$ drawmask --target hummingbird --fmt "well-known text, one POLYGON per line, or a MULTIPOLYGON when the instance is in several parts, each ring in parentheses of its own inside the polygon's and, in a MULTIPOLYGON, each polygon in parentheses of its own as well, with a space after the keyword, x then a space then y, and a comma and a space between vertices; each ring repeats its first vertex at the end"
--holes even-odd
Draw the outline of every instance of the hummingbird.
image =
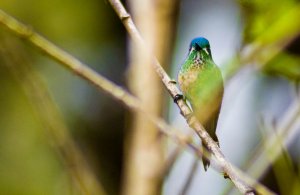
MULTIPOLYGON (((216 134, 216 129, 221 106, 222 103, 224 87, 223 86, 223 80, 221 72, 217 65, 213 61, 209 42, 205 37, 199 37, 192 40, 189 47, 189 53, 178 74, 178 82, 180 87, 183 94, 184 99, 189 101, 192 108, 194 115, 198 120, 204 127, 213 140, 219 145, 218 138, 216 134)), ((206 171, 210 164, 210 157, 211 155, 206 145, 202 142, 204 154, 202 158, 203 164, 205 171, 206 171)))

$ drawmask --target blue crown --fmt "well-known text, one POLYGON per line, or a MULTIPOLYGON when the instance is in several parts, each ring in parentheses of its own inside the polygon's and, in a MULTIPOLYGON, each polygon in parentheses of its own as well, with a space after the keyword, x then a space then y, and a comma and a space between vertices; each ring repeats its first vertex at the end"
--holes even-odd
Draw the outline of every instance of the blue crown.
POLYGON ((196 47, 197 44, 200 48, 209 48, 210 46, 209 42, 206 38, 202 37, 198 37, 194 39, 193 39, 190 44, 190 47, 196 47))

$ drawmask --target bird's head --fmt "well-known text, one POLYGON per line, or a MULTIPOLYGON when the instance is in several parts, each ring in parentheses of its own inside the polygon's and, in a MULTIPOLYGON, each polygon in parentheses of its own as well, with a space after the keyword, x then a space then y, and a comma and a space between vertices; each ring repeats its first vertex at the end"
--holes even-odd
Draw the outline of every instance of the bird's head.
POLYGON ((210 47, 209 41, 205 38, 203 37, 199 37, 194 39, 193 39, 190 44, 189 53, 189 57, 191 58, 198 63, 202 64, 208 61, 212 61, 212 57, 210 47))

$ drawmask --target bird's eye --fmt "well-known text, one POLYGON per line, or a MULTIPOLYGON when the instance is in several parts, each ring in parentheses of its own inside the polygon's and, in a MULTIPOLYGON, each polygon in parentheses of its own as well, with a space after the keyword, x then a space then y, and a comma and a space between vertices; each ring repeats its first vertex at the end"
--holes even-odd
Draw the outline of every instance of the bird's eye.
POLYGON ((196 51, 200 51, 201 49, 201 47, 197 44, 195 44, 195 49, 196 51))

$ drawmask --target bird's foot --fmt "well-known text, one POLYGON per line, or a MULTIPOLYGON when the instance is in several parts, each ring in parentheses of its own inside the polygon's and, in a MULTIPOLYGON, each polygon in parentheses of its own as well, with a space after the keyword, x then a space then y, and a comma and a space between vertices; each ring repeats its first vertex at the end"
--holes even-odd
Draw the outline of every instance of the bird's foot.
POLYGON ((230 179, 229 175, 225 172, 221 173, 223 174, 224 179, 230 179))
POLYGON ((179 102, 177 101, 184 99, 184 96, 181 94, 176 94, 174 97, 174 102, 177 103, 179 102))
MULTIPOLYGON (((178 101, 181 100, 186 101, 185 97, 181 94, 176 94, 174 98, 174 101, 177 105, 178 103, 178 101)), ((193 113, 188 113, 190 114, 186 114, 185 117, 187 120, 189 122, 193 115, 193 113)), ((180 111, 181 115, 185 116, 184 115, 184 112, 183 114, 181 110, 180 111)))
POLYGON ((176 80, 172 79, 168 82, 172 84, 177 84, 176 80))

